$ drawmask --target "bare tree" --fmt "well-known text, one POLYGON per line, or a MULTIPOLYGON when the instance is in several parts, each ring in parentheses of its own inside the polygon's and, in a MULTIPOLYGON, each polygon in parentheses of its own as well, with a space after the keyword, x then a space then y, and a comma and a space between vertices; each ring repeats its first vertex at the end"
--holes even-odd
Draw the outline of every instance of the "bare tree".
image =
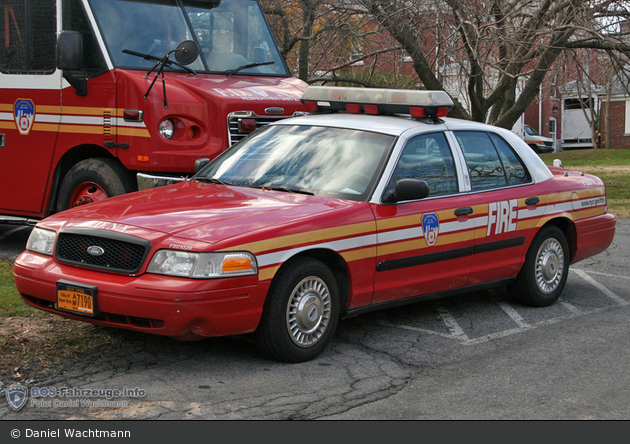
MULTIPOLYGON (((368 86, 382 86, 386 80, 376 73, 401 71, 395 60, 410 59, 416 81, 407 82, 410 88, 415 82, 425 89, 445 89, 454 98, 455 106, 451 115, 510 128, 538 95, 543 82, 566 51, 602 50, 611 58, 611 64, 624 65, 630 50, 623 24, 629 14, 627 3, 617 0, 427 0, 263 0, 282 53, 299 77, 308 82, 345 82, 368 86)), ((583 68, 575 68, 573 75, 577 76, 583 68)))

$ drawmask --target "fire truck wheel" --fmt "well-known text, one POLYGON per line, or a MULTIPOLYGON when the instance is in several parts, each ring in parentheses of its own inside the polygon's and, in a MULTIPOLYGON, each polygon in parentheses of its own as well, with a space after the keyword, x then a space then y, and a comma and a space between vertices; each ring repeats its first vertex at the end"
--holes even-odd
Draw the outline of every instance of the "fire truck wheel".
POLYGON ((101 158, 91 158, 79 162, 70 169, 63 180, 59 192, 57 202, 57 212, 74 207, 103 200, 110 197, 134 191, 136 187, 130 174, 119 162, 113 159, 101 158))
POLYGON ((303 362, 314 359, 322 353, 333 336, 339 318, 339 302, 338 289, 335 278, 329 268, 320 261, 312 258, 301 257, 293 260, 284 266, 274 280, 268 293, 260 323, 254 335, 257 345, 261 352, 273 358, 287 362, 303 362))
POLYGON ((508 291, 516 301, 529 306, 543 307, 551 305, 557 301, 565 286, 569 270, 569 248, 564 233, 557 227, 552 225, 541 228, 533 240, 526 256, 525 262, 516 280, 508 286, 508 291))

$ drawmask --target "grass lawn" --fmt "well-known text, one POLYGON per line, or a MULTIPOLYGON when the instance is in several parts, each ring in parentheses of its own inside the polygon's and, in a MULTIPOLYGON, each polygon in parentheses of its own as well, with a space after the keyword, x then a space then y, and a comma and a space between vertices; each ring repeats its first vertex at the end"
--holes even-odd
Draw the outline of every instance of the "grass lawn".
POLYGON ((12 270, 12 262, 8 260, 0 260, 0 317, 27 315, 33 313, 35 310, 26 305, 18 293, 15 287, 12 270))
POLYGON ((562 159, 563 167, 574 169, 595 175, 601 178, 605 183, 609 210, 619 218, 630 218, 630 150, 598 150, 588 149, 586 150, 571 150, 555 153, 543 154, 539 155, 547 165, 553 165, 553 159, 562 159))

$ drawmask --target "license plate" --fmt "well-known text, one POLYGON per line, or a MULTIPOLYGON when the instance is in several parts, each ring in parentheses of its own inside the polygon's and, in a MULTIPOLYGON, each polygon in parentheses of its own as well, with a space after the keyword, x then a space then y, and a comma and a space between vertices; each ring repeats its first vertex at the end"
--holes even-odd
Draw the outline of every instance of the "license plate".
POLYGON ((93 286, 61 280, 57 282, 57 308, 63 310, 78 314, 90 316, 94 316, 98 313, 97 304, 97 286, 93 286))

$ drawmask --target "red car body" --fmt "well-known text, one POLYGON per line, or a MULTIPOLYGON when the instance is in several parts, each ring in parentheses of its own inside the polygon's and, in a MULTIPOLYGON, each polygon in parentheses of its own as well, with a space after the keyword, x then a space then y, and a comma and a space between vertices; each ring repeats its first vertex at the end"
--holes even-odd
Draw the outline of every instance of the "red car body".
MULTIPOLYGON (((499 129, 446 119, 441 125, 409 124, 422 131, 457 131, 474 129, 495 132, 509 142, 530 169, 533 179, 525 185, 458 194, 385 205, 378 197, 360 201, 255 188, 189 181, 170 186, 136 192, 59 213, 41 221, 36 227, 60 235, 78 233, 105 238, 136 239, 148 245, 144 257, 133 272, 112 271, 61 258, 58 244, 52 255, 26 250, 14 261, 15 286, 28 305, 75 320, 157 334, 185 340, 255 332, 259 326, 273 285, 297 257, 309 257, 322 263, 333 272, 339 291, 340 317, 349 316, 384 307, 508 284, 518 278, 532 254, 543 262, 565 252, 571 264, 604 251, 613 241, 616 218, 607 212, 605 186, 598 177, 564 169, 547 167, 516 135, 499 129), (161 250, 188 252, 249 252, 255 257, 257 270, 253 275, 212 279, 194 279, 147 272, 150 260, 161 250), (62 285, 94 288, 96 310, 89 316, 59 308, 59 281, 62 285), (550 229, 561 231, 568 248, 555 254, 530 253, 539 234, 550 229)), ((364 118, 315 116, 284 120, 274 126, 309 125, 370 125, 371 115, 364 118)), ((553 273, 557 264, 551 262, 542 268, 542 273, 553 273)), ((126 251, 120 251, 120 261, 126 261, 126 251)), ((90 247, 88 241, 76 249, 90 247)), ((386 120, 395 127, 399 121, 386 120)), ((396 162, 396 153, 389 162, 396 162)))

